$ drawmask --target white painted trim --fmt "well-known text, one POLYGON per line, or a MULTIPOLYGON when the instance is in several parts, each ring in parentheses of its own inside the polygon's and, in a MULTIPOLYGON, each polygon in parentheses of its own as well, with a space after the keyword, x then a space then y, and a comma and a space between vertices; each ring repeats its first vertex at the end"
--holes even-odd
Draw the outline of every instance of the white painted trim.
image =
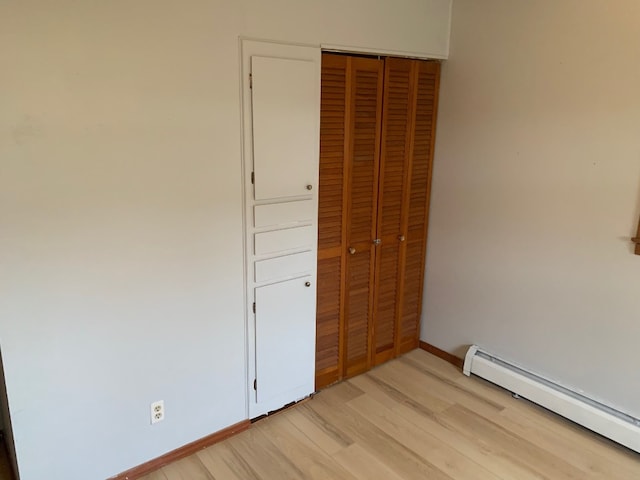
MULTIPOLYGON (((509 364, 503 360, 499 359, 499 363, 483 356, 477 356, 479 349, 475 344, 469 350, 465 358, 464 371, 472 373, 552 411, 564 417, 635 451, 640 453, 640 426, 630 421, 615 415, 602 408, 598 408, 597 402, 588 403, 581 394, 569 395, 567 389, 537 375, 533 378, 521 373, 519 367, 510 368, 509 364), (544 381, 538 381, 535 377, 539 378, 544 381)), ((490 355, 485 353, 487 357, 497 358, 490 355)))
POLYGON ((241 44, 249 42, 249 43, 253 42, 263 44, 270 44, 276 47, 280 46, 299 47, 305 47, 320 48, 320 45, 316 43, 309 43, 295 42, 280 40, 276 40, 269 38, 256 37, 240 35, 239 38, 241 44))
MULTIPOLYGON (((246 138, 245 131, 245 122, 249 121, 245 117, 246 102, 245 97, 246 84, 244 80, 243 47, 243 40, 239 36, 238 41, 239 87, 240 123, 241 182, 242 190, 242 223, 243 233, 242 237, 243 257, 243 301, 245 306, 244 311, 244 357, 245 361, 244 370, 244 375, 248 382, 249 377, 253 374, 249 367, 250 359, 249 337, 250 333, 249 329, 250 313, 248 306, 250 303, 248 293, 248 272, 250 268, 247 252, 247 244, 246 235, 248 224, 248 217, 247 213, 249 206, 247 202, 247 191, 246 178, 250 173, 245 145, 246 138)), ((249 389, 245 389, 245 402, 246 418, 249 418, 250 408, 250 394, 249 389)))
POLYGON ((476 345, 472 345, 468 350, 466 354, 464 362, 463 371, 464 375, 469 376, 470 376, 473 359, 475 355, 478 350, 478 348, 476 345))
POLYGON ((449 5, 448 28, 447 34, 446 37, 446 57, 444 58, 449 58, 450 53, 451 39, 452 25, 453 21, 452 16, 453 18, 453 0, 449 5))
MULTIPOLYGON (((424 59, 447 60, 449 45, 447 45, 447 55, 424 52, 418 52, 395 50, 381 49, 366 47, 331 44, 317 44, 294 42, 286 42, 270 39, 259 38, 247 36, 239 36, 240 41, 258 42, 276 45, 283 45, 320 48, 323 51, 332 52, 351 53, 373 55, 380 55, 424 59)), ((448 18, 451 22, 451 13, 448 18)), ((446 39, 449 43, 449 34, 446 39)), ((449 25, 449 30, 452 28, 449 25)))

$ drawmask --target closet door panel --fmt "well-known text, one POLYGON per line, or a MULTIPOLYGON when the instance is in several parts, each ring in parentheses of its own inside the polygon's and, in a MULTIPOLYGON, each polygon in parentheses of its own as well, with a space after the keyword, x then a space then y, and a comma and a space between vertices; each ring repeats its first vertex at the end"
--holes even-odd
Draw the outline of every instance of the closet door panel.
POLYGON ((318 235, 318 277, 316 355, 316 390, 335 382, 341 378, 342 372, 341 354, 343 342, 343 336, 344 282, 344 244, 346 240, 345 223, 347 205, 345 200, 346 178, 347 171, 346 162, 346 125, 348 125, 348 100, 347 96, 348 78, 348 57, 323 53, 322 60, 320 142, 319 198, 318 235))
POLYGON ((381 241, 377 254, 376 271, 376 294, 374 316, 374 341, 375 345, 374 364, 385 362, 394 356, 398 333, 398 322, 402 292, 402 284, 401 265, 405 250, 406 217, 407 213, 406 203, 410 154, 410 143, 413 130, 415 90, 414 85, 415 62, 407 59, 387 58, 385 62, 385 73, 379 190, 378 197, 377 236, 381 241))
POLYGON ((337 381, 341 378, 340 371, 340 320, 342 316, 342 301, 341 292, 342 264, 340 256, 335 256, 319 260, 318 265, 317 319, 316 324, 316 390, 321 388, 337 381))
POLYGON ((322 66, 321 129, 319 198, 317 339, 316 362, 316 389, 344 378, 356 375, 417 346, 423 284, 429 188, 439 68, 438 64, 414 60, 389 58, 383 60, 324 53, 322 66))
POLYGON ((316 212, 312 200, 297 201, 254 206, 254 225, 256 228, 263 227, 276 227, 288 224, 303 223, 311 223, 316 212))
POLYGON ((256 330, 256 378, 257 386, 256 393, 258 402, 264 402, 305 386, 308 392, 313 391, 312 378, 311 374, 314 366, 313 351, 308 348, 314 340, 314 326, 315 310, 313 289, 308 286, 314 281, 310 275, 291 280, 255 288, 255 299, 258 306, 255 320, 256 330))
POLYGON ((346 167, 345 160, 345 126, 347 110, 347 57, 324 54, 322 58, 321 105, 321 114, 320 133, 321 137, 320 150, 319 197, 319 235, 318 239, 319 249, 340 248, 343 242, 343 211, 345 206, 344 197, 346 167))
POLYGON ((352 62, 353 91, 351 100, 352 114, 350 129, 351 137, 351 151, 352 161, 350 167, 349 207, 348 240, 352 244, 365 242, 371 244, 375 234, 375 217, 377 205, 377 189, 379 150, 382 79, 381 61, 369 59, 355 58, 352 62))
POLYGON ((254 169, 255 175, 254 195, 256 200, 261 200, 293 196, 308 195, 307 186, 315 187, 317 160, 317 103, 318 99, 317 84, 317 64, 311 61, 254 56, 251 59, 251 72, 253 80, 252 103, 254 169))
POLYGON ((377 254, 378 278, 376 283, 374 329, 374 344, 375 348, 373 361, 375 365, 382 363, 393 357, 395 344, 399 283, 399 243, 397 239, 393 239, 386 243, 384 242, 378 247, 377 254))
POLYGON ((346 376, 351 376, 367 370, 371 365, 371 347, 375 262, 375 247, 373 241, 376 233, 377 187, 379 168, 379 151, 382 98, 383 62, 376 59, 352 58, 350 66, 351 84, 350 98, 349 151, 351 160, 348 171, 347 242, 347 279, 345 284, 346 304, 345 314, 346 340, 344 372, 346 376))
POLYGON ((385 60, 385 75, 383 125, 381 151, 381 173, 379 193, 379 200, 378 231, 380 236, 400 234, 403 229, 403 206, 409 161, 409 147, 410 137, 413 125, 413 97, 412 60, 389 58, 385 60))
POLYGON ((424 255, 423 253, 424 243, 420 235, 416 235, 407 241, 406 256, 404 267, 404 285, 401 308, 400 325, 399 332, 400 340, 397 345, 398 349, 398 354, 417 348, 419 337, 419 326, 421 311, 421 301, 423 285, 422 281, 423 277, 422 272, 424 268, 424 255))
POLYGON ((407 226, 407 249, 404 270, 404 289, 400 322, 400 337, 397 349, 400 354, 417 347, 419 342, 419 329, 422 304, 422 294, 426 253, 428 217, 436 117, 440 67, 438 63, 418 62, 417 80, 416 123, 412 147, 407 226))
POLYGON ((371 302, 373 290, 372 279, 373 275, 372 260, 372 251, 369 249, 350 255, 347 264, 348 271, 346 289, 347 293, 346 300, 346 315, 345 319, 346 327, 345 376, 347 377, 359 374, 369 369, 370 365, 371 302))

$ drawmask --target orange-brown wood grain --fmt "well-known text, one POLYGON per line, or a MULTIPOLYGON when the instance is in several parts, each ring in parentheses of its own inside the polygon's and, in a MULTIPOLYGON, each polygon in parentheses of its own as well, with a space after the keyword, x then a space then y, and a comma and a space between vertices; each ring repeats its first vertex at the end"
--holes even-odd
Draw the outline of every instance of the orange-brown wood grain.
POLYGON ((377 191, 379 167, 384 65, 382 60, 369 58, 354 57, 351 64, 352 82, 349 138, 351 149, 349 158, 346 239, 348 251, 346 258, 347 279, 345 285, 345 328, 344 363, 343 372, 346 378, 370 369, 373 329, 373 310, 375 271, 375 246, 373 242, 376 233, 377 191))
POLYGON ((322 77, 319 215, 318 260, 318 302, 316 364, 316 389, 360 373, 418 346, 431 174, 439 73, 439 63, 397 58, 369 58, 336 54, 323 54, 322 77))

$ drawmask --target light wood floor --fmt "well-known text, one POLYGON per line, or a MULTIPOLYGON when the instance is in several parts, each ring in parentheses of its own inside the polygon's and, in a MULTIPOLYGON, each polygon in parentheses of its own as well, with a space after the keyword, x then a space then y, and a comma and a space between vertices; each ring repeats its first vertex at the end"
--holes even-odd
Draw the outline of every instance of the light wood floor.
POLYGON ((389 480, 410 479, 521 480, 538 479, 561 480, 565 479, 640 480, 640 456, 523 400, 513 399, 508 392, 476 378, 467 378, 451 365, 423 351, 417 350, 360 376, 322 391, 311 400, 255 423, 251 429, 146 476, 144 480, 237 480, 336 479, 389 480))

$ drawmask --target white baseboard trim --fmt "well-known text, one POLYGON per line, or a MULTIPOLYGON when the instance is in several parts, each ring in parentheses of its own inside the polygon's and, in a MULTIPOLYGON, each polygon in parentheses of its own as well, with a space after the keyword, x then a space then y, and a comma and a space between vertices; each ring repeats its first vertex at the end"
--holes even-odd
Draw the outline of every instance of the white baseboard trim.
POLYGON ((591 430, 640 453, 640 420, 568 389, 551 381, 483 351, 475 345, 470 347, 466 355, 463 371, 467 376, 473 374, 485 379, 591 430))

